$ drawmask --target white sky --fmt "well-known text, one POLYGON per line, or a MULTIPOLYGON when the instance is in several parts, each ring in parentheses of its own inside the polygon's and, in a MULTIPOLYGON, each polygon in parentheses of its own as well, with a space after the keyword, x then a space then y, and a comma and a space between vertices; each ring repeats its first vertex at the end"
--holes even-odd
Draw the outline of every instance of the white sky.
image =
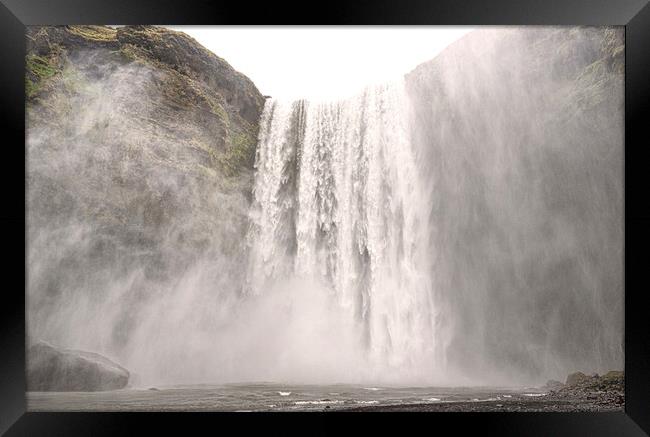
POLYGON ((475 28, 450 26, 404 27, 301 27, 169 26, 169 28, 185 32, 252 80, 263 94, 278 98, 338 98, 352 95, 362 90, 366 85, 388 81, 407 73, 421 63, 434 58, 441 50, 475 28))

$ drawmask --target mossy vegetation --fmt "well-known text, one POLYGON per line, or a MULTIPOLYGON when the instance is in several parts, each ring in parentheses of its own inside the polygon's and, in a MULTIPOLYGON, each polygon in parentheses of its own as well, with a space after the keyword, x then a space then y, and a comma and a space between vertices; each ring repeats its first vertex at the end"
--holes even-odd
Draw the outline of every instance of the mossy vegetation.
POLYGON ((230 145, 221 160, 226 174, 228 177, 236 175, 243 168, 248 167, 252 167, 255 155, 256 138, 251 132, 238 132, 231 135, 230 141, 230 145))
POLYGON ((207 103, 212 113, 224 121, 226 125, 229 125, 230 118, 227 112, 222 105, 214 99, 204 95, 207 103))
POLYGON ((26 74, 25 78, 26 94, 27 98, 30 98, 36 95, 42 87, 46 80, 50 78, 59 72, 58 66, 54 57, 48 57, 38 56, 34 54, 29 54, 26 58, 26 74))
POLYGON ((136 62, 142 64, 147 64, 146 55, 141 48, 132 44, 122 44, 117 52, 128 62, 136 62))

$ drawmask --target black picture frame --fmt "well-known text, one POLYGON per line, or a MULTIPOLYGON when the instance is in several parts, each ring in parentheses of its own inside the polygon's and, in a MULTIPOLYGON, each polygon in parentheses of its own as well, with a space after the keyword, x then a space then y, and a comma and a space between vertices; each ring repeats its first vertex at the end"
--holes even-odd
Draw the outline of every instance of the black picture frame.
POLYGON ((254 431, 275 434, 329 434, 354 431, 367 435, 376 432, 411 433, 416 425, 428 433, 451 432, 455 434, 476 433, 491 435, 572 436, 639 436, 650 433, 650 326, 646 313, 649 308, 644 273, 647 268, 650 243, 650 204, 647 200, 648 124, 645 117, 650 101, 650 7, 647 0, 563 0, 435 1, 364 1, 315 4, 283 2, 262 3, 154 0, 57 0, 0 0, 0 105, 2 133, 5 141, 0 153, 3 165, 0 171, 0 223, 4 260, 0 263, 3 293, 0 308, 0 432, 9 436, 154 434, 161 431, 191 436, 197 426, 213 434, 232 429, 240 432, 254 431), (625 87, 625 411, 612 413, 335 413, 260 413, 238 414, 214 413, 27 413, 25 398, 25 212, 24 95, 25 26, 67 24, 258 24, 272 21, 281 24, 468 25, 625 25, 625 87))

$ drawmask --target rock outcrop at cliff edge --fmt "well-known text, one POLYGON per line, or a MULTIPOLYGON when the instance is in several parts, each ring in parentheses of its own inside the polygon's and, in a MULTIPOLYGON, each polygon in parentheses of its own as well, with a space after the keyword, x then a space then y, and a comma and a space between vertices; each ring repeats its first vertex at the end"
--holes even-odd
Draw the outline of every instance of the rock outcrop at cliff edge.
POLYGON ((245 257, 242 241, 246 235, 259 119, 265 100, 250 80, 184 33, 153 26, 130 26, 115 28, 100 26, 51 26, 27 28, 26 84, 26 148, 29 275, 28 306, 31 338, 47 338, 67 344, 95 325, 95 340, 121 360, 134 331, 155 299, 172 294, 185 274, 201 262, 207 266, 191 279, 195 290, 207 284, 225 295, 237 293, 245 257), (82 299, 85 311, 77 310, 69 303, 82 299), (107 314, 105 308, 121 307, 121 311, 107 314), (119 301, 104 301, 119 294, 119 301))
MULTIPOLYGON (((120 67, 129 66, 154 75, 156 79, 144 89, 132 89, 139 98, 152 98, 149 115, 159 117, 155 120, 158 127, 175 128, 182 123, 193 124, 199 122, 210 137, 197 132, 196 145, 213 158, 212 166, 225 165, 230 172, 241 166, 251 167, 253 161, 258 122, 265 100, 250 79, 235 70, 225 61, 203 47, 184 33, 153 26, 128 26, 115 29, 103 26, 57 26, 53 27, 29 27, 27 32, 26 93, 30 108, 37 102, 45 102, 48 109, 66 109, 48 104, 62 86, 70 93, 82 91, 78 87, 106 79, 120 67), (146 91, 148 95, 138 95, 139 91, 146 91)), ((134 115, 138 115, 137 107, 132 107, 134 115)))
POLYGON ((81 351, 58 349, 44 342, 39 342, 29 347, 27 355, 27 391, 102 391, 120 389, 127 385, 129 378, 129 372, 121 366, 98 354, 81 351))

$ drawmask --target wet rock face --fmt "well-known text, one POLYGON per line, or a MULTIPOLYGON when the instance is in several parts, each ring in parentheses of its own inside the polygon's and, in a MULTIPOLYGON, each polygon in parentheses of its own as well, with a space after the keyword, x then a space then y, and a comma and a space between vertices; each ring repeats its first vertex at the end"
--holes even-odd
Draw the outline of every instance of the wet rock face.
POLYGON ((28 348, 27 361, 27 375, 28 391, 102 391, 120 389, 126 387, 130 376, 127 370, 103 356, 89 352, 59 349, 44 342, 39 342, 28 348))
POLYGON ((26 123, 27 199, 30 266, 28 298, 30 321, 28 336, 61 344, 83 344, 84 332, 77 327, 96 323, 107 298, 118 292, 124 310, 111 316, 110 326, 102 328, 96 339, 123 362, 128 362, 126 347, 144 310, 151 307, 151 301, 171 294, 177 279, 202 261, 200 284, 216 288, 226 295, 235 294, 241 280, 244 250, 241 242, 247 230, 259 116, 266 101, 249 79, 185 34, 153 26, 128 26, 115 29, 103 26, 46 26, 28 28, 26 42, 26 123), (79 298, 87 302, 87 311, 76 311, 69 301, 79 298))
POLYGON ((582 27, 503 28, 473 31, 407 75, 406 80, 414 115, 413 145, 421 154, 422 171, 436 204, 430 218, 434 232, 430 252, 436 254, 434 289, 454 291, 440 294, 436 302, 441 313, 454 315, 447 320, 454 335, 445 352, 449 364, 482 375, 486 368, 509 368, 537 381, 554 374, 592 367, 598 361, 603 369, 623 367, 623 271, 622 267, 624 42, 622 28, 582 27), (584 305, 595 298, 599 304, 584 305))
MULTIPOLYGON (((136 104, 125 102, 131 118, 138 122, 136 129, 129 125, 129 137, 144 137, 165 145, 170 139, 175 140, 178 155, 174 161, 181 161, 190 154, 194 159, 192 163, 215 169, 231 176, 252 170, 259 120, 265 100, 250 79, 235 70, 224 60, 212 53, 186 34, 154 26, 127 26, 115 29, 104 26, 32 26, 27 29, 26 89, 29 125, 56 123, 71 116, 66 111, 74 99, 88 101, 87 94, 99 85, 115 80, 118 84, 110 84, 116 93, 128 88, 127 97, 132 97, 136 104)), ((105 110, 120 111, 120 101, 107 100, 105 110)))
POLYGON ((259 92, 252 81, 244 75, 238 72, 223 59, 212 53, 186 34, 155 26, 126 26, 115 29, 104 26, 29 26, 28 31, 27 48, 29 54, 46 57, 68 51, 107 49, 133 60, 138 60, 152 64, 161 69, 169 69, 180 73, 219 93, 229 105, 247 122, 256 124, 263 108, 265 98, 259 92))
POLYGON ((226 61, 211 53, 187 35, 180 32, 173 32, 162 28, 147 26, 128 26, 117 29, 116 37, 121 46, 130 45, 142 48, 152 57, 175 70, 193 77, 213 88, 217 89, 227 103, 235 108, 240 116, 250 123, 257 123, 264 100, 250 79, 234 70, 226 61))

